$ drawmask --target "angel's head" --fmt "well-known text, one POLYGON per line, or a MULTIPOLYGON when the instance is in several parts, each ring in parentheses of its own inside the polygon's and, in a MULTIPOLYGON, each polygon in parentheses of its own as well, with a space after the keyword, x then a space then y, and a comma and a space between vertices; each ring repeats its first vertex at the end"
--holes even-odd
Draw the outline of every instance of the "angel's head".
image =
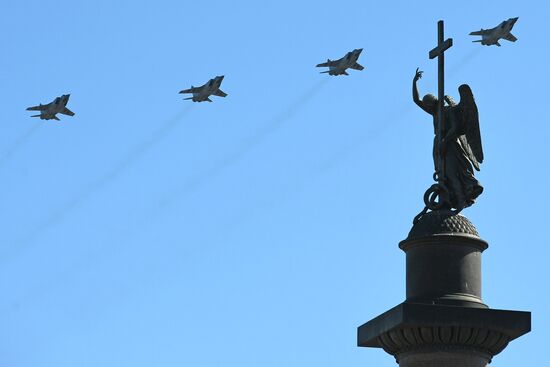
POLYGON ((427 94, 423 97, 422 101, 424 105, 428 108, 434 108, 436 107, 438 103, 438 99, 432 94, 427 94))

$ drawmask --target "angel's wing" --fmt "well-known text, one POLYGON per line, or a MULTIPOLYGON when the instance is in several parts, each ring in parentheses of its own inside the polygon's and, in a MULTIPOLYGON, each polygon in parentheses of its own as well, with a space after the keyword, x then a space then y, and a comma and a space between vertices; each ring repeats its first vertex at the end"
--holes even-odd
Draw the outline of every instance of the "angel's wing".
POLYGON ((461 129, 463 134, 461 134, 460 139, 462 145, 469 159, 478 171, 480 170, 479 164, 483 162, 484 157, 483 152, 479 124, 477 107, 470 87, 464 84, 459 87, 460 101, 458 105, 461 115, 461 129))

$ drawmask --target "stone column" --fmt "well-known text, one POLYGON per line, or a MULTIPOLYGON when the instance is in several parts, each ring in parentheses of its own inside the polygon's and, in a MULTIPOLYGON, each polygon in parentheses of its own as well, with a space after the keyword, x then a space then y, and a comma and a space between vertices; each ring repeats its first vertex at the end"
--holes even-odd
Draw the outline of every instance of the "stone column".
POLYGON ((368 322, 358 328, 358 346, 381 348, 395 357, 400 367, 484 367, 514 339, 530 331, 531 321, 529 312, 513 311, 491 309, 483 303, 481 291, 481 254, 489 245, 480 238, 475 227, 466 217, 446 211, 438 211, 425 214, 412 228, 407 238, 398 245, 406 254, 406 301, 368 322))

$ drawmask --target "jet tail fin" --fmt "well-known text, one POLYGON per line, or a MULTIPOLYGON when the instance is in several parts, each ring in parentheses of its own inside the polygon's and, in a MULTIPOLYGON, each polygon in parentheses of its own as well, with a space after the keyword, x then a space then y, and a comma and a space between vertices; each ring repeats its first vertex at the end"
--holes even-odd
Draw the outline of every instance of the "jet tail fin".
POLYGON ((363 66, 356 62, 357 63, 355 63, 351 66, 349 67, 352 69, 359 70, 363 70, 364 68, 363 66))
POLYGON ((494 43, 499 47, 501 47, 501 44, 497 41, 494 43))
POLYGON ((206 101, 211 102, 213 101, 209 98, 206 98, 206 101))
POLYGON ((74 116, 74 112, 73 112, 66 107, 64 109, 60 111, 60 113, 70 116, 74 116))
POLYGON ((212 94, 220 97, 225 97, 228 95, 220 89, 219 89, 212 94))
POLYGON ((511 33, 510 33, 504 37, 503 38, 508 41, 512 42, 516 42, 517 40, 517 38, 511 33))

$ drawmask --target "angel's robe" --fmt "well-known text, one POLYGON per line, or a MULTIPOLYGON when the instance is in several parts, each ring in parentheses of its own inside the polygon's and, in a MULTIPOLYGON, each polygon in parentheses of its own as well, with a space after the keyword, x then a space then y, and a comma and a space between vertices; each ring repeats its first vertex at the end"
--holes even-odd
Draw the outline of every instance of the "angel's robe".
POLYGON ((441 161, 439 157, 442 156, 445 163, 445 181, 446 187, 449 192, 449 205, 453 208, 460 210, 473 204, 478 196, 483 192, 483 188, 475 177, 473 164, 470 160, 468 153, 468 145, 467 141, 464 137, 463 116, 460 106, 445 106, 444 110, 445 116, 445 130, 446 138, 444 147, 439 147, 437 107, 428 112, 433 116, 434 131, 433 158, 436 172, 441 172, 441 161), (442 152, 440 148, 444 148, 442 152))

